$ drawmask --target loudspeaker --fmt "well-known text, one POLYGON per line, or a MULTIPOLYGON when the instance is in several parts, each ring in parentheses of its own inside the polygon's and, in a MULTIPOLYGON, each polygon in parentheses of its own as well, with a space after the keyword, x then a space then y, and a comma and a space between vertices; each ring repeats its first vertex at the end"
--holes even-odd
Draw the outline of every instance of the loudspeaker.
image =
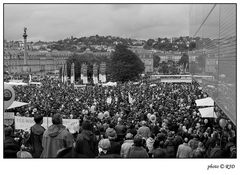
POLYGON ((13 88, 9 85, 4 83, 4 95, 3 93, 4 99, 4 110, 5 110, 12 104, 15 99, 15 92, 13 88))

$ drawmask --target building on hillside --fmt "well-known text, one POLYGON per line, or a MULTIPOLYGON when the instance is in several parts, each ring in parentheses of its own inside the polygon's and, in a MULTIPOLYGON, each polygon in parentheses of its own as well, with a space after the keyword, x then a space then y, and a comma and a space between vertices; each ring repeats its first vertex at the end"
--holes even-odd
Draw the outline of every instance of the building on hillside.
POLYGON ((132 50, 137 56, 138 54, 138 56, 144 64, 145 68, 145 71, 143 72, 148 73, 152 73, 154 71, 153 66, 153 51, 147 50, 142 48, 136 47, 131 47, 130 50, 132 50))
MULTIPOLYGON (((32 51, 28 51, 27 61, 28 65, 28 72, 30 73, 43 74, 47 72, 51 72, 57 70, 59 70, 65 63, 68 58, 71 54, 71 52, 60 51, 56 52, 48 52, 32 51)), ((23 72, 24 66, 24 56, 23 51, 11 50, 5 49, 4 52, 4 65, 6 70, 3 71, 7 71, 10 73, 19 73, 23 72)))
POLYGON ((160 63, 164 62, 168 62, 170 60, 176 62, 177 62, 181 59, 182 55, 182 53, 180 52, 155 52, 154 54, 160 57, 160 63))

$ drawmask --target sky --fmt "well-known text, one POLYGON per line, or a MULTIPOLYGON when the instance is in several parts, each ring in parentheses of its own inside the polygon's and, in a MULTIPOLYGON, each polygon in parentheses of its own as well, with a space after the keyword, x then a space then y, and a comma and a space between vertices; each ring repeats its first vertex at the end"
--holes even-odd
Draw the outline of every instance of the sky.
POLYGON ((27 26, 28 41, 57 41, 71 36, 76 37, 90 36, 95 35, 106 36, 111 35, 126 38, 145 39, 163 37, 169 37, 189 36, 189 4, 4 4, 4 39, 9 40, 22 40, 23 28, 27 26))

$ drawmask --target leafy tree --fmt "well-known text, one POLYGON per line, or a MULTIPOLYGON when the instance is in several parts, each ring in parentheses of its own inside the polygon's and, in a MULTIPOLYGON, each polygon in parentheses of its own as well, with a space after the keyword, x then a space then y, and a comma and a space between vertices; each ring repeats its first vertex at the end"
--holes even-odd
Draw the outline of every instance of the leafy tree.
POLYGON ((152 39, 148 39, 146 43, 148 46, 152 46, 155 41, 152 39))
POLYGON ((154 68, 159 67, 160 57, 157 55, 153 55, 153 66, 154 68))
POLYGON ((139 78, 140 72, 141 74, 144 70, 144 63, 140 60, 138 56, 130 50, 124 45, 116 45, 115 50, 111 56, 110 67, 110 73, 113 80, 114 81, 118 81, 125 82, 130 80, 134 80, 138 78, 139 78))

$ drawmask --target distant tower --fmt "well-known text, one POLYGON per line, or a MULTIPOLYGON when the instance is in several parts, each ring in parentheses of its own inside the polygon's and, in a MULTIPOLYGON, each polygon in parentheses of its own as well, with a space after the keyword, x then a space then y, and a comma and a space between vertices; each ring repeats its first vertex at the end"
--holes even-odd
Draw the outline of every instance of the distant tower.
POLYGON ((24 32, 23 36, 24 40, 24 66, 28 65, 27 64, 27 34, 26 33, 27 29, 28 28, 24 27, 24 32))

